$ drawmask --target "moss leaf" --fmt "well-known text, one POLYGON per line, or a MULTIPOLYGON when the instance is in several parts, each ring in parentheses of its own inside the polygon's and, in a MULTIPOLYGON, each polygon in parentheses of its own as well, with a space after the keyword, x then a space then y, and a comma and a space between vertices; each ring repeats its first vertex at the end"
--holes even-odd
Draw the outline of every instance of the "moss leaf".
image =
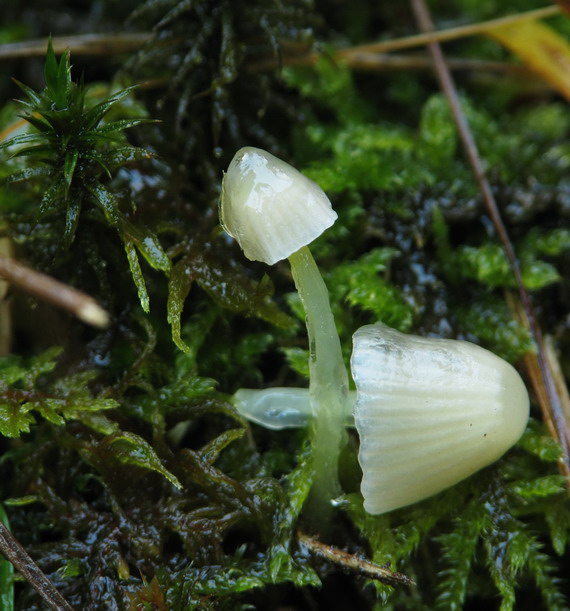
POLYGON ((7 401, 5 398, 0 404, 0 434, 5 436, 14 438, 19 437, 21 433, 30 431, 30 425, 35 422, 34 417, 29 413, 32 408, 31 404, 22 404, 18 400, 7 401))
POLYGON ((108 437, 101 443, 113 458, 122 464, 132 465, 160 473, 162 475, 177 488, 181 489, 182 485, 176 477, 165 468, 151 445, 141 437, 131 432, 119 432, 108 437))

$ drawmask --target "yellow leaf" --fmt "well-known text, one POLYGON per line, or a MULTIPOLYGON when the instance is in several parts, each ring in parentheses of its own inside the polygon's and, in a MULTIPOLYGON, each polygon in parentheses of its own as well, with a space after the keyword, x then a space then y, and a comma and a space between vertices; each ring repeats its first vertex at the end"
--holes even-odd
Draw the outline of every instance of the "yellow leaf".
POLYGON ((570 46, 566 39, 553 29, 542 22, 530 20, 505 26, 490 28, 486 33, 497 40, 514 53, 531 69, 535 72, 566 98, 570 101, 570 46))

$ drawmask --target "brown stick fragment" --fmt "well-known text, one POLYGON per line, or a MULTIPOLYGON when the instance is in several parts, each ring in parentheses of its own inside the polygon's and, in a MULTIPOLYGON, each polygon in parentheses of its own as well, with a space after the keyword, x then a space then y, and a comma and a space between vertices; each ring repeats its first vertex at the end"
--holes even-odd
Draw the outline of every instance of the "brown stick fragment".
MULTIPOLYGON (((460 102, 452 76, 447 65, 439 43, 430 43, 428 47, 433 59, 434 67, 440 86, 446 97, 467 157, 480 188, 486 208, 501 242, 513 273, 522 305, 527 318, 530 330, 537 348, 537 354, 540 376, 540 391, 548 398, 544 405, 540 402, 545 421, 553 423, 555 430, 555 438, 561 445, 564 464, 563 472, 567 475, 570 471, 570 437, 561 402, 550 365, 546 355, 542 334, 536 318, 530 297, 524 286, 520 265, 502 219, 488 180, 474 139, 460 102)), ((425 0, 410 0, 419 28, 424 32, 433 30, 433 24, 425 0)), ((538 381, 531 380, 536 389, 538 381)))
MULTIPOLYGON (((131 52, 139 49, 152 39, 153 33, 141 33, 103 34, 89 34, 53 37, 54 53, 61 54, 68 49, 75 55, 106 55, 131 52)), ((48 43, 48 38, 44 38, 12 43, 7 43, 0 45, 0 59, 23 57, 44 56, 48 43)))
POLYGON ((557 389, 561 402, 562 409, 567 425, 570 423, 570 395, 556 350, 552 336, 548 335, 544 339, 545 351, 546 357, 553 375, 555 385, 557 389))
MULTIPOLYGON (((358 58, 365 54, 384 54, 418 47, 437 42, 444 42, 475 35, 486 34, 489 30, 524 21, 542 19, 556 15, 562 12, 562 7, 557 5, 552 5, 541 8, 477 23, 464 25, 441 30, 431 30, 405 37, 360 45, 332 51, 331 56, 336 61, 342 61, 350 65, 358 62, 358 58)), ((322 54, 317 51, 307 51, 303 52, 295 51, 295 45, 287 41, 282 41, 283 55, 277 63, 274 59, 259 61, 247 67, 252 70, 260 70, 277 67, 281 65, 306 66, 314 64, 322 54)))
MULTIPOLYGON (((432 63, 429 57, 416 54, 393 54, 362 51, 343 55, 342 62, 348 69, 360 71, 409 70, 423 70, 432 69, 432 63)), ((449 66, 452 70, 463 71, 495 72, 513 74, 517 76, 527 76, 531 71, 523 66, 507 62, 491 61, 457 58, 449 60, 449 66)), ((280 58, 270 57, 260 58, 246 64, 246 69, 251 72, 260 72, 273 70, 283 66, 305 66, 314 64, 318 56, 306 53, 302 55, 289 55, 285 53, 280 58)), ((337 55, 333 53, 332 58, 337 61, 337 55)))
POLYGON ((424 45, 448 41, 484 33, 493 28, 501 27, 522 21, 534 20, 552 16, 560 13, 562 9, 557 4, 533 10, 477 23, 464 25, 442 30, 436 30, 432 27, 417 34, 397 39, 367 44, 339 51, 337 56, 362 52, 386 52, 411 48, 424 45))
POLYGON ((38 593, 50 608, 56 611, 73 611, 72 607, 70 606, 13 535, 4 524, 0 520, 0 550, 3 554, 25 578, 38 593))
POLYGON ((101 328, 109 325, 109 315, 92 297, 47 275, 30 268, 8 257, 0 256, 0 276, 8 281, 29 293, 62 308, 66 309, 88 324, 101 328))
POLYGON ((315 538, 300 531, 297 531, 297 537, 298 541, 312 552, 324 558, 330 562, 355 572, 367 578, 377 580, 388 585, 395 586, 408 586, 415 585, 415 582, 405 575, 401 573, 391 571, 386 568, 353 554, 351 554, 333 546, 326 545, 315 538))

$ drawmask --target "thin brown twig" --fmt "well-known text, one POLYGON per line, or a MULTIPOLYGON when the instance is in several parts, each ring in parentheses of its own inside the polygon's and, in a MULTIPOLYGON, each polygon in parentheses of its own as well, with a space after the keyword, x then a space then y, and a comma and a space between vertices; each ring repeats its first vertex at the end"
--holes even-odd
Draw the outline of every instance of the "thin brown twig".
MULTIPOLYGON (((9 355, 12 337, 12 332, 11 311, 9 302, 6 298, 9 287, 9 283, 0 278, 0 356, 9 355)), ((0 256, 13 257, 13 243, 11 239, 7 237, 0 237, 0 256)))
MULTIPOLYGON (((549 397, 541 373, 540 364, 536 353, 529 352, 523 356, 523 363, 530 379, 536 399, 540 407, 545 425, 553 438, 557 439, 558 433, 549 408, 549 397)), ((546 358, 551 368, 564 415, 566 421, 570 421, 570 399, 560 366, 553 347, 551 338, 547 336, 544 341, 546 358)), ((528 317, 519 298, 510 291, 505 291, 506 301, 516 320, 524 326, 530 328, 528 317)), ((567 477, 567 486, 570 494, 570 470, 568 464, 561 459, 559 463, 560 470, 567 477)))
MULTIPOLYGON (((154 35, 150 33, 124 33, 120 34, 90 34, 53 37, 52 42, 55 53, 60 54, 69 49, 75 55, 105 55, 131 52, 139 49, 152 39, 154 35)), ((7 43, 0 45, 0 59, 7 59, 23 57, 44 56, 48 43, 48 38, 43 38, 13 43, 7 43)))
MULTIPOLYGON (((529 11, 472 24, 468 24, 447 29, 431 31, 395 39, 365 44, 333 51, 334 59, 357 63, 364 54, 378 54, 420 47, 433 42, 444 42, 484 33, 493 28, 498 28, 522 21, 542 19, 556 15, 563 11, 563 7, 556 4, 529 11)), ((136 51, 152 40, 156 40, 156 34, 149 32, 137 32, 135 33, 103 34, 89 34, 53 37, 52 42, 55 51, 58 55, 68 49, 75 55, 105 55, 136 51)), ((248 67, 253 70, 265 70, 285 65, 310 65, 316 62, 322 53, 307 50, 306 45, 300 46, 292 41, 282 40, 281 45, 284 54, 280 60, 271 59, 253 63, 248 67)), ((49 39, 43 38, 0 45, 0 59, 39 56, 44 56, 49 39)), ((160 40, 159 44, 167 44, 168 40, 160 40)))
POLYGON ((392 571, 385 567, 379 565, 353 554, 344 551, 336 547, 324 544, 317 539, 300 531, 297 531, 297 537, 298 541, 312 552, 337 565, 355 572, 367 578, 377 580, 392 586, 408 586, 415 585, 415 582, 405 575, 401 573, 392 571))
POLYGON ((85 322, 94 326, 101 327, 107 326, 109 322, 109 315, 92 297, 47 275, 30 268, 9 257, 0 256, 0 276, 6 280, 33 295, 69 311, 85 322))
MULTIPOLYGON (((432 69, 432 62, 428 56, 404 54, 393 54, 361 51, 357 53, 352 53, 342 58, 343 64, 350 70, 374 71, 387 70, 417 70, 432 69)), ((461 58, 450 58, 449 67, 453 70, 462 71, 466 70, 488 72, 506 72, 524 75, 531 73, 528 68, 513 63, 461 58)), ((279 59, 270 57, 246 63, 246 69, 251 72, 260 72, 272 70, 280 66, 304 66, 313 64, 316 58, 306 54, 300 55, 289 55, 285 54, 279 59)), ((334 52, 332 56, 336 60, 334 52)))
MULTIPOLYGON (((434 63, 434 67, 441 87, 447 99, 464 149, 482 193, 486 208, 501 242, 514 275, 519 295, 537 350, 537 356, 542 386, 548 398, 547 407, 549 413, 544 414, 546 421, 551 420, 555 427, 557 439, 561 445, 566 474, 570 473, 570 451, 568 429, 552 372, 546 354, 541 330, 537 321, 529 294, 524 286, 520 265, 501 216, 489 182, 486 177, 482 162, 474 139, 460 102, 452 76, 447 66, 442 50, 438 43, 433 42, 428 45, 434 63)), ((420 31, 432 31, 433 27, 429 10, 424 0, 410 0, 420 31)))
POLYGON ((22 546, 4 524, 0 520, 0 550, 5 556, 25 578, 38 593, 50 608, 56 611, 73 611, 72 607, 70 606, 37 565, 22 546))
POLYGON ((423 31, 419 34, 392 40, 363 45, 340 51, 337 56, 362 52, 388 52, 448 41, 484 33, 491 29, 505 26, 522 21, 542 19, 558 14, 563 10, 557 4, 533 10, 477 23, 441 30, 435 30, 432 25, 431 29, 423 31))
MULTIPOLYGON (((358 57, 364 54, 384 54, 424 46, 431 43, 449 41, 485 33, 494 28, 499 28, 519 22, 546 18, 559 14, 563 9, 557 5, 551 5, 542 8, 472 24, 465 25, 441 30, 432 30, 413 35, 395 39, 365 44, 343 49, 334 50, 329 53, 332 59, 350 64, 358 61, 358 57)), ((314 64, 323 54, 319 51, 308 51, 293 44, 288 41, 283 41, 282 46, 284 52, 281 58, 252 63, 249 68, 253 70, 274 68, 283 65, 306 66, 314 64)))
POLYGON ((560 361, 556 352, 552 336, 548 335, 544 339, 545 351, 545 355, 550 367, 561 404, 562 409, 566 422, 570 422, 570 394, 565 380, 560 361))

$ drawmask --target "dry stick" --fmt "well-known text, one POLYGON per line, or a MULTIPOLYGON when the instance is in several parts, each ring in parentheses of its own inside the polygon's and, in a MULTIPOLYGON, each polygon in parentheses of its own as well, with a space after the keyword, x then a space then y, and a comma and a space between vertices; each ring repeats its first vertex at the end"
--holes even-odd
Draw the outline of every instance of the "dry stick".
MULTIPOLYGON (((405 54, 403 55, 362 52, 351 54, 347 59, 345 63, 350 70, 371 70, 375 71, 388 69, 395 70, 433 69, 432 59, 427 56, 405 54)), ((527 75, 531 72, 525 67, 511 63, 485 60, 452 58, 447 60, 450 70, 460 70, 490 72, 507 72, 523 75, 527 75)))
POLYGON ((92 297, 49 276, 32 269, 8 257, 0 256, 0 276, 31 294, 70 311, 83 321, 97 327, 106 327, 110 321, 107 313, 92 297))
POLYGON ((405 575, 401 573, 392 571, 384 567, 369 561, 358 556, 344 551, 338 548, 324 544, 313 537, 298 531, 297 536, 298 541, 305 546, 312 552, 320 556, 333 563, 355 572, 368 578, 373 579, 392 586, 410 586, 415 585, 415 582, 405 575))
MULTIPOLYGON (((523 357, 523 365, 530 379, 535 395, 537 401, 543 414, 543 419, 552 437, 556 439, 558 437, 556 427, 552 419, 549 407, 549 399, 548 394, 544 385, 537 354, 533 352, 527 352, 523 357)), ((505 289, 505 298, 510 311, 511 311, 518 322, 527 328, 530 328, 529 320, 520 300, 511 292, 505 289)), ((547 358, 551 366, 554 375, 554 379, 557 380, 556 371, 551 357, 548 352, 548 336, 545 341, 546 351, 547 358)), ((557 381, 556 383, 562 406, 567 405, 564 401, 565 396, 562 391, 557 381)), ((560 460, 560 466, 567 476, 570 476, 566 469, 565 463, 560 460)), ((570 491, 570 477, 567 481, 570 491)), ((564 409, 565 417, 569 417, 564 409)))
POLYGON ((438 31, 434 30, 433 25, 428 29, 422 29, 422 33, 398 39, 363 45, 338 52, 337 57, 347 54, 363 52, 385 52, 399 50, 462 38, 479 34, 486 33, 489 29, 501 27, 524 21, 541 19, 555 15, 561 12, 562 8, 556 4, 538 9, 494 19, 478 23, 465 25, 438 31))
MULTIPOLYGON (((342 60, 343 64, 351 70, 371 71, 390 70, 415 70, 432 69, 433 65, 430 57, 426 56, 406 54, 393 54, 362 51, 343 55, 342 60)), ((458 58, 450 58, 448 61, 450 69, 459 71, 464 70, 472 71, 512 73, 523 76, 528 75, 531 71, 523 66, 505 62, 458 58)), ((285 52, 281 58, 270 57, 246 63, 245 68, 251 72, 258 72, 269 71, 284 66, 301 66, 312 65, 318 56, 314 55, 289 55, 285 52)), ((338 59, 338 55, 333 52, 331 58, 338 59)))
POLYGON ((34 588, 50 608, 56 611, 74 611, 66 601, 4 524, 0 520, 0 550, 5 556, 26 579, 34 588))
MULTIPOLYGON (((428 47, 433 58, 434 66, 440 85, 446 96, 465 151, 482 193, 486 207, 501 241, 514 275, 522 305, 527 316, 531 332, 537 348, 537 356, 543 385, 549 400, 550 414, 545 414, 545 419, 553 421, 556 431, 556 436, 562 448, 565 475, 570 481, 570 454, 568 428, 565 419, 560 399, 548 361, 545 355, 545 349, 541 331, 537 321, 529 295, 524 286, 520 266, 512 244, 510 240, 488 181, 472 134, 464 113, 450 72, 446 65, 445 59, 438 43, 430 43, 428 47)), ((424 31, 433 30, 433 25, 425 0, 410 0, 420 29, 424 31)))
POLYGON ((544 339, 545 355, 550 367, 555 385, 560 399, 563 414, 566 422, 570 422, 570 394, 565 380, 563 371, 555 349, 554 342, 551 336, 547 335, 544 339))
MULTIPOLYGON (((422 46, 432 43, 448 41, 484 33, 490 29, 502 27, 524 21, 542 19, 559 14, 563 10, 561 6, 551 5, 542 8, 477 23, 464 25, 442 30, 433 30, 414 35, 391 40, 365 44, 331 52, 333 59, 351 62, 355 56, 366 53, 385 53, 422 46)), ((274 62, 273 67, 280 65, 295 65, 300 66, 313 64, 321 57, 321 52, 308 52, 310 53, 285 54, 280 63, 274 62)), ((257 69, 257 63, 250 68, 257 69)), ((288 48, 293 49, 294 45, 290 44, 288 48)))
MULTIPOLYGON (((383 53, 423 46, 429 43, 447 41, 483 33, 490 29, 513 24, 520 21, 541 19, 553 16, 563 11, 563 6, 551 5, 542 8, 477 23, 414 35, 392 40, 366 44, 339 50, 334 53, 335 59, 346 58, 363 53, 383 53)), ((55 52, 59 54, 68 49, 74 54, 97 55, 107 55, 111 53, 125 53, 137 50, 155 38, 157 34, 146 32, 121 34, 90 34, 54 37, 52 40, 55 52)), ((48 40, 44 38, 0 45, 0 59, 35 56, 44 56, 48 40)), ((320 56, 320 52, 290 54, 285 51, 282 63, 272 61, 271 66, 275 67, 282 64, 291 65, 308 65, 314 63, 320 56)), ((293 50, 299 46, 287 40, 282 42, 284 47, 293 50)), ((251 69, 262 69, 268 67, 262 64, 256 65, 251 69)))
MULTIPOLYGON (((69 48, 74 55, 108 55, 112 53, 127 53, 137 50, 152 39, 153 33, 131 33, 114 35, 100 34, 91 34, 53 37, 53 46, 56 54, 60 54, 69 48)), ((0 45, 0 59, 39 56, 45 56, 48 40, 47 38, 10 43, 0 45)))

